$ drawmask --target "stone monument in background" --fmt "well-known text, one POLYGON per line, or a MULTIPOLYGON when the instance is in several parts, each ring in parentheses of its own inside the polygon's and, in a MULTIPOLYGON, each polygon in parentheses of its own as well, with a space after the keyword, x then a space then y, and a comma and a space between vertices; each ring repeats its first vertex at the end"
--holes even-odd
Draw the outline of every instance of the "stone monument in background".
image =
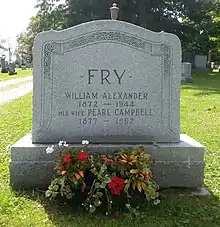
POLYGON ((181 44, 179 38, 175 35, 163 32, 157 33, 129 23, 116 20, 118 8, 115 4, 112 8, 112 20, 102 20, 89 22, 61 31, 49 31, 40 33, 35 39, 33 53, 34 60, 33 91, 33 111, 32 134, 27 135, 11 147, 10 182, 14 188, 46 188, 53 177, 55 160, 59 155, 60 150, 56 148, 54 153, 48 155, 45 151, 48 145, 56 145, 61 140, 66 140, 70 147, 81 147, 82 139, 88 139, 91 145, 88 149, 92 152, 111 152, 123 147, 129 147, 142 145, 153 158, 152 169, 155 180, 161 187, 188 187, 197 188, 203 186, 204 168, 204 146, 188 136, 180 134, 180 99, 179 94, 181 79, 181 44))
POLYGON ((8 73, 8 69, 7 68, 5 58, 7 57, 4 55, 2 55, 1 60, 1 73, 8 73))
POLYGON ((192 82, 192 64, 188 62, 183 62, 182 65, 181 81, 183 83, 187 83, 192 82))
POLYGON ((8 71, 9 75, 15 75, 18 73, 15 71, 15 67, 14 63, 10 62, 12 63, 9 63, 9 73, 8 71))

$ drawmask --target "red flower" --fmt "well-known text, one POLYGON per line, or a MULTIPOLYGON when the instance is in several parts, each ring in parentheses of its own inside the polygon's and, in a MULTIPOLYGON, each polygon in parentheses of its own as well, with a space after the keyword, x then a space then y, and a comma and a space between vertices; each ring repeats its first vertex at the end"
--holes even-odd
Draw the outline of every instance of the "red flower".
POLYGON ((112 194, 115 195, 120 195, 121 190, 125 189, 124 188, 124 179, 118 177, 114 177, 112 178, 110 183, 108 183, 108 187, 110 188, 112 194))
POLYGON ((106 155, 102 155, 100 156, 103 161, 105 161, 107 159, 106 155))
POLYGON ((79 152, 77 156, 78 160, 84 161, 83 160, 87 159, 87 153, 82 150, 82 151, 79 152))
POLYGON ((73 160, 72 159, 70 154, 66 154, 63 159, 65 163, 69 163, 73 160))

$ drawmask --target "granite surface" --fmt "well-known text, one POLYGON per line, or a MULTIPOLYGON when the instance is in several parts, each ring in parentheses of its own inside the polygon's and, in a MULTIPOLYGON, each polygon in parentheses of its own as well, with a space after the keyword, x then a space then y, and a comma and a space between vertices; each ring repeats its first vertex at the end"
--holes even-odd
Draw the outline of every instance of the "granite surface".
MULTIPOLYGON (((180 143, 159 143, 154 145, 150 144, 143 144, 147 153, 151 155, 152 159, 152 164, 151 166, 153 175, 156 181, 161 188, 178 187, 184 187, 197 188, 203 186, 204 166, 205 166, 204 159, 204 154, 205 150, 203 145, 186 135, 180 135, 180 143)), ((56 160, 62 150, 63 149, 55 145, 55 151, 51 154, 46 154, 46 147, 53 144, 32 144, 31 134, 28 134, 11 147, 10 179, 11 185, 15 188, 46 188, 50 183, 50 182, 55 175, 54 169, 56 160)), ((88 146, 91 153, 110 153, 124 147, 130 148, 134 145, 126 144, 92 144, 88 146)), ((81 147, 79 144, 69 144, 69 147, 81 147)), ((139 146, 142 144, 136 144, 139 146)))
POLYGON ((193 82, 192 81, 192 64, 188 62, 183 62, 182 65, 182 72, 181 83, 193 82))
POLYGON ((126 22, 109 20, 101 20, 86 23, 61 31, 51 31, 40 33, 35 40, 33 52, 34 61, 33 80, 33 116, 32 139, 34 143, 49 143, 63 140, 74 143, 79 143, 85 138, 94 143, 135 143, 143 143, 155 141, 160 142, 180 142, 179 92, 181 77, 181 47, 180 40, 175 35, 162 32, 156 33, 126 22))

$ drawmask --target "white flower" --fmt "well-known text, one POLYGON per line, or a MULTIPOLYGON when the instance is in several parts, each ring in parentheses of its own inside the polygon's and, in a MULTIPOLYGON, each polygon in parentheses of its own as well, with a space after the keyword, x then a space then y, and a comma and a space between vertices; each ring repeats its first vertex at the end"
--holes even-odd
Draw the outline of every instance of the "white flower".
POLYGON ((92 205, 90 203, 89 207, 92 208, 92 205))
POLYGON ((87 140, 82 140, 82 145, 83 145, 87 146, 89 143, 89 141, 87 140))
POLYGON ((61 147, 68 147, 68 143, 67 145, 66 141, 59 141, 58 146, 61 147))
POLYGON ((50 146, 48 146, 46 150, 46 153, 49 154, 53 153, 54 149, 54 145, 50 146))

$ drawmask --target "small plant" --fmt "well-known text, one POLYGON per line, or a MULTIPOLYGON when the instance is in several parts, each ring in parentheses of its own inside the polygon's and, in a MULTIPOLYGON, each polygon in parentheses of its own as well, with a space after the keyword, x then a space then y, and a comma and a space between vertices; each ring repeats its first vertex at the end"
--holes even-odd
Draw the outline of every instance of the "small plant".
MULTIPOLYGON (((62 151, 56 165, 57 176, 51 183, 46 192, 46 197, 54 198, 58 195, 71 199, 79 193, 85 195, 85 199, 83 202, 83 207, 91 213, 95 212, 98 207, 105 206, 106 208, 106 214, 111 214, 113 205, 120 200, 117 198, 126 198, 125 206, 129 211, 136 212, 135 208, 132 208, 131 203, 133 195, 138 196, 144 195, 145 199, 148 201, 152 200, 155 205, 159 203, 158 194, 158 186, 153 180, 152 174, 150 170, 150 156, 145 152, 143 147, 134 147, 131 149, 122 149, 118 152, 106 155, 102 154, 89 154, 88 147, 89 142, 85 140, 81 143, 85 146, 81 149, 69 148, 65 141, 59 142, 59 146, 65 147, 64 151, 62 151)), ((55 147, 50 147, 46 149, 47 153, 52 153, 55 147)))

